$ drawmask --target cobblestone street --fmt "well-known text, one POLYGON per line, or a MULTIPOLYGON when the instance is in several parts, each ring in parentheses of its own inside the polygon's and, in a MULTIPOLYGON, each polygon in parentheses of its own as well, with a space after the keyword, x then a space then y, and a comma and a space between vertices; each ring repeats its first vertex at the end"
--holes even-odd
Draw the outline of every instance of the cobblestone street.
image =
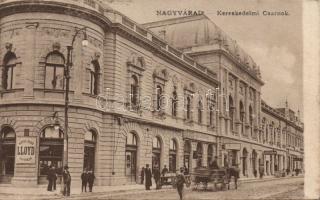
MULTIPOLYGON (((186 190, 185 195, 185 199, 259 199, 263 198, 282 199, 286 198, 297 199, 303 199, 303 178, 294 179, 288 179, 272 181, 260 182, 244 183, 240 185, 238 190, 220 191, 215 192, 209 191, 193 191, 190 189, 186 190)), ((144 193, 134 195, 134 198, 135 199, 178 199, 178 196, 176 190, 170 190, 166 191, 161 191, 154 193, 144 193)), ((133 197, 132 195, 121 195, 112 197, 112 199, 132 199, 133 197)))

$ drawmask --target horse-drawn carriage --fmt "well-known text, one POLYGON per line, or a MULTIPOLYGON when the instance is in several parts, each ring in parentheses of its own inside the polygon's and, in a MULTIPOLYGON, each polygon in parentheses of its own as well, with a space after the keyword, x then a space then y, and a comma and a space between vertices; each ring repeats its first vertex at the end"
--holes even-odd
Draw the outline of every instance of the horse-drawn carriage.
POLYGON ((230 189, 230 183, 233 181, 235 185, 235 189, 237 189, 237 180, 239 176, 239 170, 236 168, 226 168, 212 169, 204 167, 197 167, 199 168, 195 168, 194 172, 192 174, 194 185, 194 190, 198 190, 202 188, 206 190, 208 189, 208 185, 209 183, 213 183, 214 188, 217 189, 221 189, 223 190, 227 188, 230 189))

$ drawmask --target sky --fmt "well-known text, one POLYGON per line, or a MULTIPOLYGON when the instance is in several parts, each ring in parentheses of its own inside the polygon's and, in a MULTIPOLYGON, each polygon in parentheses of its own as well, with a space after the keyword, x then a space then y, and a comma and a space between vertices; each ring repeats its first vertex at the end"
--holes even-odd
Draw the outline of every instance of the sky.
POLYGON ((204 14, 208 17, 238 43, 255 61, 260 67, 263 81, 266 83, 262 88, 262 97, 271 107, 284 107, 286 99, 291 109, 295 111, 300 110, 301 114, 303 109, 302 88, 302 66, 303 62, 302 57, 302 2, 298 0, 199 0, 104 0, 108 5, 124 14, 133 20, 141 24, 148 22, 161 20, 175 17, 171 16, 157 15, 157 11, 181 10, 204 11, 204 14), (220 11, 259 11, 260 16, 223 16, 216 14, 220 11), (286 11, 290 14, 287 16, 263 16, 262 11, 286 11))

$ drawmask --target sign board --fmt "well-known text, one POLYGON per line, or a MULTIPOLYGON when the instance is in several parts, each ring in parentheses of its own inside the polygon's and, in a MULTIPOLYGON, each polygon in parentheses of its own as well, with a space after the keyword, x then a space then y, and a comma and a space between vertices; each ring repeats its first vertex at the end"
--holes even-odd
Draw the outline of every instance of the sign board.
POLYGON ((35 154, 36 154, 36 150, 37 138, 35 137, 17 137, 16 146, 16 163, 19 164, 34 164, 36 159, 35 154))
POLYGON ((226 143, 225 145, 225 149, 232 150, 239 150, 240 152, 241 148, 241 145, 238 143, 226 143))
POLYGON ((293 161, 303 161, 303 158, 293 158, 293 161))
POLYGON ((264 151, 263 154, 266 155, 277 155, 277 151, 272 150, 270 151, 264 151))

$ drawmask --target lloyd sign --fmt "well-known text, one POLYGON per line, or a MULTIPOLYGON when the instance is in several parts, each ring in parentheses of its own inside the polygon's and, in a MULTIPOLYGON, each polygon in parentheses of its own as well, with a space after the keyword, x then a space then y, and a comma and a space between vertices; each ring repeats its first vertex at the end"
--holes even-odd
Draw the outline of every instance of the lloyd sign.
POLYGON ((33 164, 35 163, 36 137, 18 137, 17 140, 16 145, 17 143, 16 154, 16 163, 19 164, 33 164))

